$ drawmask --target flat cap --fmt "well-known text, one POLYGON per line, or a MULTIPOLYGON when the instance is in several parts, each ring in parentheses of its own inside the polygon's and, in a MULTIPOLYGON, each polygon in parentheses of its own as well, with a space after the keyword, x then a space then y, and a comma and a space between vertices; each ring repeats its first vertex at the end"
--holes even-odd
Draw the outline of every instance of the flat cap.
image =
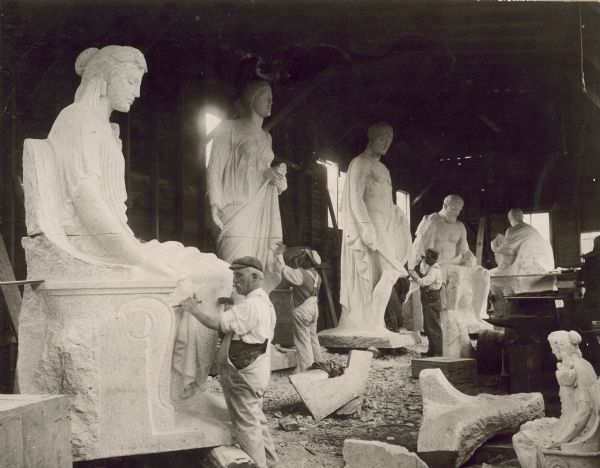
POLYGON ((430 248, 428 248, 425 253, 425 254, 430 256, 433 260, 437 261, 439 257, 439 253, 437 250, 430 248))
POLYGON ((228 269, 235 270, 241 269, 249 267, 253 268, 262 272, 264 272, 262 262, 258 259, 254 257, 249 256, 245 256, 234 260, 233 261, 228 269))

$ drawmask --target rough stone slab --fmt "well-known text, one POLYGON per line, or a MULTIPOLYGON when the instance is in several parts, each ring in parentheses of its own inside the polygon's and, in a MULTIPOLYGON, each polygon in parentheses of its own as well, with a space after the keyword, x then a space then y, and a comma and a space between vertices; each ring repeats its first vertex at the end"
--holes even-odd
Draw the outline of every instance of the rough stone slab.
POLYGON ((364 394, 355 398, 346 404, 336 411, 336 415, 343 417, 356 417, 360 415, 362 411, 362 406, 364 399, 364 394))
POLYGON ((274 371, 288 369, 297 367, 297 351, 294 349, 292 349, 273 347, 271 351, 271 371, 274 371))
POLYGON ((334 328, 320 332, 318 335, 321 346, 335 348, 366 349, 370 347, 390 349, 413 346, 418 343, 415 332, 403 331, 396 333, 385 329, 379 330, 369 330, 363 331, 334 328))
POLYGON ((404 446, 394 445, 378 441, 372 441, 352 439, 347 439, 344 441, 343 456, 347 468, 428 468, 426 464, 419 458, 417 454, 409 452, 404 446))
POLYGON ((475 397, 466 395, 455 389, 448 381, 440 369, 424 369, 419 376, 423 402, 423 419, 418 438, 418 452, 435 452, 448 451, 457 452, 456 466, 462 465, 480 445, 495 434, 508 432, 514 434, 524 422, 542 417, 544 413, 544 403, 541 393, 527 393, 504 396, 481 394, 475 397))
POLYGON ((211 450, 206 457, 202 466, 209 468, 254 468, 257 466, 252 459, 242 450, 236 446, 218 446, 211 450))
POLYGON ((31 395, 0 395, 0 467, 15 468, 27 467, 66 468, 72 466, 71 447, 71 423, 69 397, 65 396, 31 395))
POLYGON ((364 392, 373 355, 370 351, 352 350, 348 360, 348 366, 342 376, 327 379, 327 374, 323 371, 310 371, 305 373, 290 375, 290 381, 313 416, 316 421, 320 420, 332 413, 350 401, 360 396, 364 392))
POLYGON ((471 382, 474 378, 476 374, 476 360, 471 358, 436 357, 429 358, 420 358, 411 360, 411 369, 413 378, 418 378, 421 371, 425 369, 439 368, 450 382, 454 384, 460 383, 471 382))

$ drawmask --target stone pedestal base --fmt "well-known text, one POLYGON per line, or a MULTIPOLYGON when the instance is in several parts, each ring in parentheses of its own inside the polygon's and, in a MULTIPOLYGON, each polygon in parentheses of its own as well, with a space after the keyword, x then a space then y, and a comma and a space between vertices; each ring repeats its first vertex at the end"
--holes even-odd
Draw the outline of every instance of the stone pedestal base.
POLYGON ((538 448, 538 463, 537 467, 542 468, 552 468, 556 467, 563 468, 595 468, 600 466, 600 452, 584 453, 586 452, 573 452, 569 453, 558 450, 550 450, 538 448))
POLYGON ((366 349, 370 347, 388 349, 415 346, 418 342, 417 332, 403 331, 396 333, 386 329, 374 330, 367 330, 345 329, 334 328, 322 331, 318 335, 319 341, 322 346, 333 348, 366 349))
MULTIPOLYGON (((168 300, 175 282, 167 281, 144 282, 122 281, 82 281, 60 282, 46 281, 36 292, 26 287, 20 321, 18 374, 21 392, 35 394, 68 394, 71 408, 72 454, 75 461, 208 447, 231 443, 229 417, 223 398, 201 388, 188 399, 171 398, 173 345, 176 326, 181 312, 169 306, 168 300)), ((205 329, 202 336, 205 348, 201 350, 204 356, 211 356, 216 337, 213 331, 205 329)), ((204 363, 207 372, 210 361, 204 363)))

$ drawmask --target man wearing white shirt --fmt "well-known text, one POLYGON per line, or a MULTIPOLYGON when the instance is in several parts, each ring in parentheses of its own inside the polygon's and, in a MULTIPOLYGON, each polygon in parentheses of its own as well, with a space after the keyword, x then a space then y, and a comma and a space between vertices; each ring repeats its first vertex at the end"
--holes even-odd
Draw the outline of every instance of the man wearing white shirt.
POLYGON ((234 272, 233 285, 237 292, 245 297, 242 302, 219 314, 211 313, 199 298, 189 298, 182 302, 183 308, 199 320, 206 327, 221 331, 224 335, 217 360, 220 382, 231 419, 236 441, 240 446, 254 461, 259 468, 275 467, 277 462, 275 448, 270 435, 266 418, 262 410, 263 396, 270 380, 270 359, 269 344, 273 337, 276 319, 275 311, 267 293, 262 289, 263 277, 263 264, 255 257, 243 257, 233 261, 230 267, 234 272))
POLYGON ((429 350, 423 355, 429 357, 438 356, 442 356, 443 352, 443 338, 441 326, 441 317, 442 305, 440 292, 443 282, 441 269, 437 262, 439 254, 435 249, 427 249, 424 256, 419 264, 412 270, 408 272, 420 287, 421 299, 423 310, 424 330, 429 342, 429 350))

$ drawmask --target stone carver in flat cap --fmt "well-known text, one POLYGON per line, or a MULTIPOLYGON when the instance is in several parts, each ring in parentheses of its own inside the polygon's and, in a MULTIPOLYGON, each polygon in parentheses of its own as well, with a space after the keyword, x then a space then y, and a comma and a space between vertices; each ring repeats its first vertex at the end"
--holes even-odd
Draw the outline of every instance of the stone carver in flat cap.
POLYGON ((182 303, 183 308, 198 319, 205 326, 223 332, 225 336, 222 341, 217 360, 220 382, 231 418, 236 441, 260 468, 275 466, 277 458, 274 445, 270 436, 267 421, 262 410, 262 399, 270 379, 270 343, 273 337, 276 319, 275 311, 268 295, 263 288, 264 268, 262 262, 254 257, 246 256, 233 260, 229 268, 234 272, 233 285, 237 293, 245 297, 241 302, 218 314, 211 313, 211 305, 203 303, 201 299, 189 298, 182 303))

